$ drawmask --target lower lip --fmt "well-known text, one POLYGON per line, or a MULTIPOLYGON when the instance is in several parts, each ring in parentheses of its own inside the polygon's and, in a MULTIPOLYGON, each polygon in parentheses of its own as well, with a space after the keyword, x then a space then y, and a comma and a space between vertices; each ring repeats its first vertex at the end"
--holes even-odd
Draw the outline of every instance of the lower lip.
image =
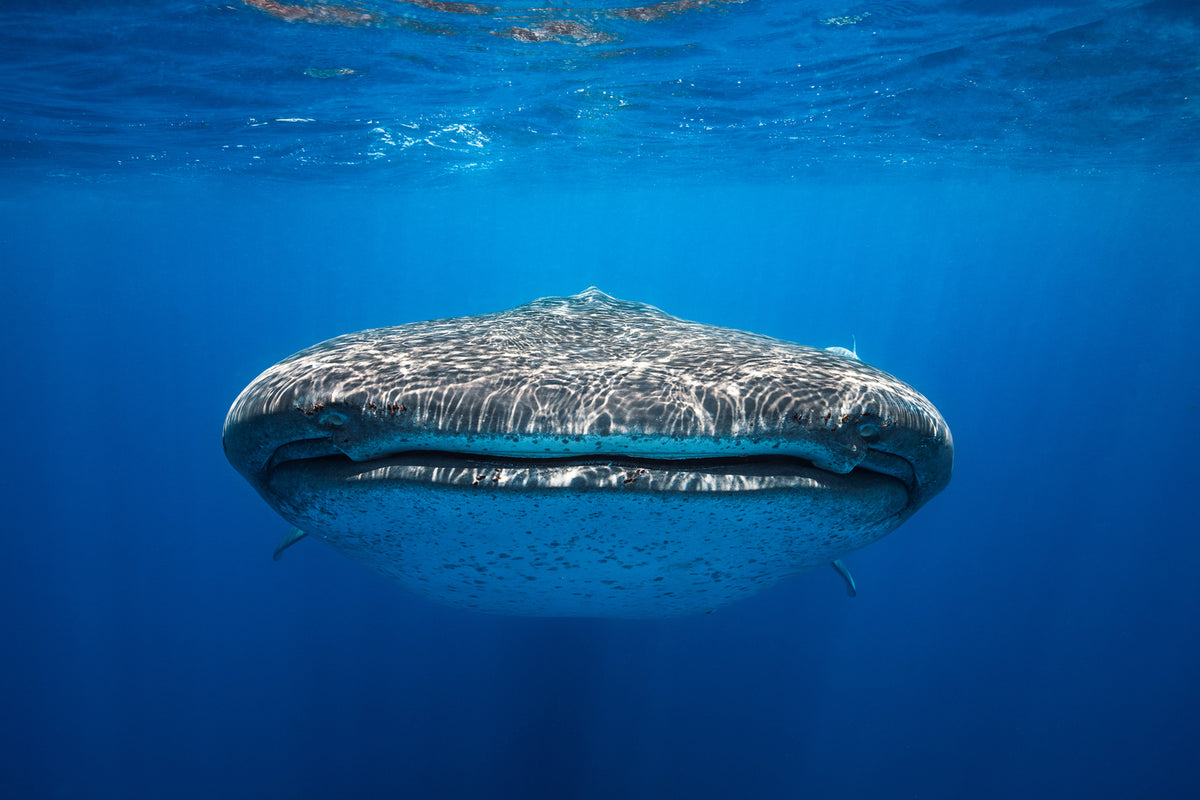
POLYGON ((734 493, 776 491, 832 492, 849 495, 877 493, 902 495, 901 507, 907 504, 907 490, 902 482, 890 476, 859 469, 845 475, 827 472, 794 458, 661 459, 609 458, 604 457, 541 459, 488 458, 448 453, 414 452, 359 463, 340 456, 288 461, 274 466, 267 482, 276 490, 293 481, 340 484, 345 486, 397 482, 447 488, 497 490, 604 491, 667 493, 734 493))

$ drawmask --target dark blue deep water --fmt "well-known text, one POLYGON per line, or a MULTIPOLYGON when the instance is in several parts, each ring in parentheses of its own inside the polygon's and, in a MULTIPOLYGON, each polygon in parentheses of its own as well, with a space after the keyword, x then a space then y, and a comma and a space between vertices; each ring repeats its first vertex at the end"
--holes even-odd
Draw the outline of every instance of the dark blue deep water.
POLYGON ((0 6, 0 374, 5 415, 0 481, 0 796, 7 798, 828 798, 1199 797, 1200 749, 1200 458, 1200 7, 1189 0, 804 2, 520 3, 202 1, 11 3, 0 6), (307 345, 350 330, 495 310, 592 286, 685 317, 821 346, 842 345, 917 387, 940 408, 954 432, 957 460, 951 486, 893 535, 847 558, 860 589, 850 600, 832 569, 811 573, 709 615, 648 622, 499 617, 446 608, 408 594, 317 542, 302 542, 273 564, 271 551, 287 527, 224 460, 220 427, 233 398, 262 368, 307 345))

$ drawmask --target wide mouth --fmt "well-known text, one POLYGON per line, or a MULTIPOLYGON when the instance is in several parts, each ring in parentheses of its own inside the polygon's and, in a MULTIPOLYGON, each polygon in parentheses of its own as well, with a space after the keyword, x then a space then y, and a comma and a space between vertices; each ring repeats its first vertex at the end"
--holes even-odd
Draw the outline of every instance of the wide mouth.
POLYGON ((277 448, 264 469, 264 483, 279 488, 294 481, 357 484, 397 481, 443 487, 502 490, 680 492, 842 491, 852 493, 868 491, 903 492, 909 506, 917 488, 914 469, 907 459, 872 449, 857 467, 846 473, 834 473, 798 456, 771 454, 693 458, 594 453, 575 456, 530 457, 441 450, 407 450, 356 462, 324 438, 295 441, 277 448))

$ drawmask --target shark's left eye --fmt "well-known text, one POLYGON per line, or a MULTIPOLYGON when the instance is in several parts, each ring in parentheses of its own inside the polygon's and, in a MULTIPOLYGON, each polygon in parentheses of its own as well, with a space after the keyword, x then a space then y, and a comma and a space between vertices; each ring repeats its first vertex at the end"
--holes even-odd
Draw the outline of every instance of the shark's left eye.
POLYGON ((865 439, 869 439, 875 437, 879 432, 879 426, 873 423, 864 423, 860 425, 858 430, 861 437, 865 439))
POLYGON ((320 415, 317 421, 318 425, 325 427, 341 427, 347 420, 346 416, 340 412, 336 411, 326 411, 320 415))

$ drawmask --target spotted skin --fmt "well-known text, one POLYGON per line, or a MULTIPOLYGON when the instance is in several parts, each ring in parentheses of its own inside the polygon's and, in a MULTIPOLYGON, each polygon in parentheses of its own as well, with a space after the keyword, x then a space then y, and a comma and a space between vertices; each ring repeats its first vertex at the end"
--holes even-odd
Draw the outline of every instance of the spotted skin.
POLYGON ((949 481, 953 448, 949 430, 933 405, 908 385, 854 358, 744 332, 680 320, 650 306, 615 299, 593 288, 572 297, 542 299, 501 313, 401 325, 337 337, 287 358, 260 375, 235 401, 225 423, 225 448, 231 462, 287 521, 417 593, 450 604, 501 613, 559 616, 659 617, 711 610, 865 546, 896 528, 949 481))

